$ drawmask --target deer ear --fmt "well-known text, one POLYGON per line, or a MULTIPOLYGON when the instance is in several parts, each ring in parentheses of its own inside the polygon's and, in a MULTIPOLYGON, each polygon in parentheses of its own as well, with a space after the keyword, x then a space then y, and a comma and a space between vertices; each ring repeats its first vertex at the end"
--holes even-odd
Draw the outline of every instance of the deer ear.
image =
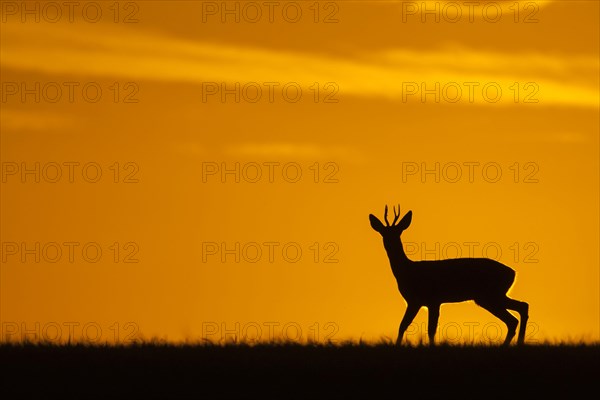
POLYGON ((398 224, 399 228, 403 230, 407 229, 410 225, 412 220, 412 211, 409 211, 402 219, 398 224))
POLYGON ((376 231, 380 233, 383 231, 384 227, 383 223, 376 217, 372 214, 370 214, 369 217, 370 223, 372 228, 376 231))

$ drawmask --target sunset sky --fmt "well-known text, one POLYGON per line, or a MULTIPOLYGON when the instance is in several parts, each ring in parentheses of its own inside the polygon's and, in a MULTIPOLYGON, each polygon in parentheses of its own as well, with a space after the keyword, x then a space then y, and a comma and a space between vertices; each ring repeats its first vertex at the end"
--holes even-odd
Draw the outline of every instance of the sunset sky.
MULTIPOLYGON (((466 2, 336 1, 210 2, 190 1, 84 2, 69 7, 62 2, 1 2, 0 39, 1 248, 0 287, 1 340, 41 339, 64 341, 71 338, 106 341, 159 338, 171 341, 281 338, 305 340, 394 340, 406 305, 398 291, 380 237, 369 225, 368 214, 383 218, 384 206, 399 204, 403 214, 412 209, 412 226, 401 236, 411 260, 457 257, 493 257, 518 271, 510 296, 531 304, 527 341, 596 341, 600 339, 599 207, 600 7, 597 1, 480 1, 477 7, 466 2)), ((502 340, 506 327, 490 313, 469 302, 442 306, 438 339, 458 342, 502 340)), ((427 310, 421 310, 407 335, 412 342, 426 332, 427 310)))

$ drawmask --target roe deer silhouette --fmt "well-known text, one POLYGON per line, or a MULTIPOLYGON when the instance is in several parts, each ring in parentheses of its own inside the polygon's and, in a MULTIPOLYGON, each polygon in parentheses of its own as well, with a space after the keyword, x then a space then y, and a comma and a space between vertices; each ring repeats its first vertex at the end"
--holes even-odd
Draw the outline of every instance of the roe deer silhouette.
POLYGON ((441 304, 467 301, 472 300, 501 320, 507 325, 508 332, 503 345, 508 345, 515 335, 519 321, 507 309, 517 311, 521 318, 518 339, 518 344, 524 343, 529 307, 527 303, 508 298, 507 293, 514 282, 516 274, 513 269, 495 260, 484 258, 463 258, 440 260, 411 261, 405 254, 401 239, 402 232, 410 226, 412 218, 411 210, 397 223, 400 216, 400 205, 397 212, 394 205, 394 220, 390 226, 387 218, 388 208, 386 204, 384 216, 385 226, 378 218, 371 214, 369 216, 371 227, 382 235, 384 247, 387 253, 393 274, 396 278, 399 291, 407 303, 407 308, 400 324, 396 345, 400 345, 406 330, 417 314, 421 307, 426 306, 428 310, 428 333, 430 344, 434 345, 441 304))

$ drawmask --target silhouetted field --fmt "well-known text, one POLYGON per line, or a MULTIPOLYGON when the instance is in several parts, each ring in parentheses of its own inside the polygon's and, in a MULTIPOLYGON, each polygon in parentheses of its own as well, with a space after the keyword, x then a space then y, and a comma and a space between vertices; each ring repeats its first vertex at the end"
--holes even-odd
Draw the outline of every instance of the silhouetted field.
POLYGON ((156 343, 142 343, 128 346, 56 345, 0 345, 0 362, 3 369, 1 390, 3 399, 87 398, 126 399, 219 398, 304 398, 356 398, 373 399, 394 397, 399 399, 442 398, 484 399, 489 398, 570 398, 587 393, 597 393, 600 373, 600 345, 540 345, 502 348, 482 346, 395 347, 387 344, 302 345, 289 343, 248 345, 167 345, 156 343))

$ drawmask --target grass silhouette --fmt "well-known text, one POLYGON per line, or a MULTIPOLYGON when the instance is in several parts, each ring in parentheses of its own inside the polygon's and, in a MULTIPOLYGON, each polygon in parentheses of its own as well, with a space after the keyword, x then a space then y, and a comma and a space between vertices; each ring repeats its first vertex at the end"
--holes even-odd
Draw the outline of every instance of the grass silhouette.
POLYGON ((303 343, 284 341, 253 343, 218 343, 206 342, 170 343, 160 340, 140 341, 127 344, 107 344, 73 343, 69 345, 46 343, 5 343, 0 345, 0 358, 3 368, 2 398, 137 398, 232 398, 244 396, 274 398, 382 398, 386 392, 392 397, 404 397, 412 392, 418 398, 430 398, 438 396, 493 398, 511 396, 574 396, 597 388, 597 377, 600 370, 600 344, 556 343, 503 347, 492 345, 441 344, 434 347, 422 344, 398 347, 393 345, 390 339, 372 343, 352 341, 336 343, 303 343))

